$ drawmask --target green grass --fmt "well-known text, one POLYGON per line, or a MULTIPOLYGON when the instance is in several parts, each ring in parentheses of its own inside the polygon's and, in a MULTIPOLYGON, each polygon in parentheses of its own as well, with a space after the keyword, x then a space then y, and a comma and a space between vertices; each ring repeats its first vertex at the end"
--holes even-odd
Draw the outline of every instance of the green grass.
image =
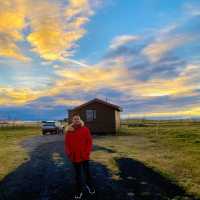
POLYGON ((133 159, 138 160, 159 173, 175 182, 179 185, 185 188, 187 192, 200 198, 200 126, 200 122, 194 122, 185 120, 181 121, 170 121, 136 120, 128 120, 122 125, 117 134, 118 135, 113 141, 113 136, 105 136, 100 139, 95 140, 96 145, 111 149, 117 152, 111 154, 104 151, 97 151, 93 152, 92 157, 95 161, 103 162, 112 172, 114 178, 118 179, 118 168, 114 162, 115 158, 124 157, 129 157, 133 159), (137 124, 147 125, 138 127, 137 124), (133 126, 127 126, 131 124, 133 126))
POLYGON ((19 142, 27 138, 32 137, 36 135, 39 135, 41 132, 40 128, 35 126, 31 127, 17 126, 19 127, 1 127, 0 130, 0 181, 8 174, 11 172, 21 164, 29 159, 28 155, 24 149, 19 145, 19 142))
MULTIPOLYGON (((101 139, 102 141, 97 141, 97 145, 101 145, 105 147, 109 147, 117 152, 110 157, 107 162, 108 167, 112 169, 112 165, 109 165, 115 157, 122 156, 127 156, 142 162, 146 165, 153 168, 165 176, 175 181, 186 189, 186 191, 200 197, 200 123, 182 122, 175 122, 164 122, 157 124, 157 122, 152 122, 156 125, 152 126, 142 127, 129 127, 126 125, 121 126, 118 133, 118 137, 115 139, 115 143, 109 136, 101 139), (121 137, 121 135, 125 135, 128 137, 121 137)), ((94 155, 94 159, 98 159, 98 156, 94 155)), ((114 171, 118 171, 115 168, 114 171)))
MULTIPOLYGON (((118 132, 118 136, 104 136, 96 138, 93 142, 97 145, 113 150, 114 151, 110 153, 103 150, 93 151, 92 155, 92 159, 106 165, 113 173, 113 178, 118 179, 118 167, 116 164, 115 159, 121 157, 129 157, 139 161, 152 168, 164 176, 176 181, 180 185, 184 187, 188 193, 192 193, 199 197, 200 197, 200 122, 182 121, 158 121, 149 121, 143 120, 142 122, 146 125, 150 124, 149 126, 141 127, 129 127, 127 125, 122 125, 118 132)), ((19 144, 19 142, 27 138, 42 134, 39 127, 8 127, 6 128, 0 128, 0 180, 12 171, 18 166, 29 159, 28 155, 25 151, 19 144)), ((141 119, 137 121, 130 121, 127 123, 133 123, 140 122, 141 124, 141 119)))

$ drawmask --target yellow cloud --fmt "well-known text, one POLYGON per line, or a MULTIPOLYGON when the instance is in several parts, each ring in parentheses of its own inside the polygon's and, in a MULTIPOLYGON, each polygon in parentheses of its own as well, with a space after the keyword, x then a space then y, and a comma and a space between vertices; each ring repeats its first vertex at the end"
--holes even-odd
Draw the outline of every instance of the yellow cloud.
POLYGON ((6 57, 10 57, 25 61, 29 59, 22 54, 20 47, 18 42, 26 40, 32 45, 32 51, 36 52, 42 58, 48 60, 59 60, 64 57, 68 57, 73 54, 74 48, 76 47, 75 42, 85 35, 86 31, 83 27, 89 20, 89 18, 94 12, 91 5, 91 1, 87 0, 69 0, 67 5, 62 2, 48 0, 44 1, 22 0, 6 0, 1 2, 0 13, 0 56, 6 57), (30 32, 26 35, 23 35, 23 30, 27 27, 29 27, 30 32))
POLYGON ((98 90, 98 89, 111 86, 113 82, 120 81, 121 77, 126 77, 128 72, 126 68, 119 66, 105 68, 98 66, 92 66, 90 67, 86 67, 78 69, 63 69, 65 70, 60 69, 56 70, 56 74, 60 76, 62 80, 58 80, 55 84, 51 91, 51 93, 58 93, 64 90, 72 92, 73 91, 81 90, 82 92, 86 92, 98 90))
POLYGON ((0 56, 5 57, 15 58, 15 59, 23 61, 28 61, 31 59, 27 57, 22 54, 15 41, 12 41, 13 38, 5 35, 0 35, 0 56))
POLYGON ((69 0, 69 3, 68 7, 65 12, 65 16, 70 18, 71 17, 77 16, 78 15, 82 15, 87 17, 88 16, 92 15, 94 13, 92 9, 91 8, 90 3, 92 3, 88 0, 69 0))
MULTIPOLYGON (((117 66, 108 68, 104 68, 97 66, 92 67, 85 67, 78 70, 71 69, 67 69, 63 70, 59 68, 56 68, 56 73, 61 78, 54 82, 51 87, 47 87, 40 90, 34 90, 25 88, 15 89, 11 87, 4 87, 0 88, 0 105, 24 105, 43 96, 55 96, 66 91, 68 94, 73 93, 77 91, 87 92, 94 91, 100 88, 107 87, 111 81, 115 81, 121 78, 121 76, 125 76, 128 72, 125 67, 117 66)), ((63 99, 59 99, 55 103, 56 105, 60 104, 75 103, 79 104, 81 102, 77 101, 77 102, 69 100, 69 101, 63 99)))
POLYGON ((175 108, 168 109, 167 113, 164 108, 164 105, 162 109, 158 110, 157 106, 156 105, 153 109, 152 107, 153 113, 152 111, 150 112, 135 113, 131 113, 127 114, 127 116, 132 117, 158 117, 172 116, 170 117, 177 116, 182 116, 189 117, 200 116, 200 104, 196 104, 198 105, 193 105, 189 107, 184 108, 177 110, 173 109, 175 108))
POLYGON ((150 80, 146 82, 137 82, 133 89, 133 92, 137 95, 143 97, 156 97, 168 95, 170 96, 173 95, 180 95, 191 90, 190 86, 185 84, 184 80, 180 79, 182 78, 178 78, 176 79, 170 80, 156 79, 150 80))
POLYGON ((134 98, 145 98, 145 99, 168 95, 172 98, 177 98, 175 97, 180 96, 195 95, 195 90, 199 89, 200 85, 199 80, 198 78, 200 74, 200 70, 199 65, 189 65, 185 67, 185 69, 177 77, 165 79, 155 78, 145 81, 143 81, 137 80, 134 74, 129 75, 129 73, 128 72, 122 76, 123 78, 124 79, 116 80, 111 80, 108 85, 112 88, 123 93, 133 97, 134 98))
MULTIPOLYGON (((150 79, 145 81, 137 80, 137 71, 132 71, 130 72, 128 68, 124 66, 125 64, 124 60, 120 58, 116 58, 111 61, 105 60, 100 63, 96 65, 90 66, 84 65, 76 61, 82 67, 76 68, 62 68, 64 67, 55 68, 55 73, 59 78, 52 82, 51 86, 47 86, 41 90, 35 91, 35 90, 23 88, 19 89, 9 88, 1 88, 0 93, 1 100, 0 101, 2 105, 5 104, 22 105, 30 102, 39 98, 43 96, 54 96, 65 93, 72 94, 78 92, 90 92, 97 91, 100 89, 107 88, 112 89, 118 91, 132 99, 149 99, 153 98, 167 95, 171 98, 175 98, 178 96, 197 95, 199 94, 195 94, 197 90, 200 86, 199 82, 200 68, 198 64, 191 64, 183 67, 182 71, 177 77, 165 79, 157 78, 150 79)), ((71 102, 66 100, 61 99, 55 102, 57 104, 67 104, 71 102)))
POLYGON ((30 60, 27 57, 22 54, 20 49, 16 43, 23 40, 23 36, 22 31, 25 26, 25 19, 26 13, 25 0, 6 0, 1 2, 0 11, 0 56, 13 58, 24 61, 30 60))
POLYGON ((0 105, 6 106, 10 105, 17 106, 24 105, 34 100, 35 100, 44 95, 45 94, 41 91, 35 91, 28 88, 18 88, 16 89, 12 87, 0 87, 0 105))
POLYGON ((27 40, 30 42, 33 47, 33 51, 37 53, 43 58, 47 60, 60 60, 64 57, 68 57, 72 54, 75 47, 75 42, 85 35, 86 31, 82 26, 89 21, 88 16, 90 16, 92 11, 88 0, 70 0, 65 10, 63 9, 61 4, 55 3, 48 1, 36 3, 34 1, 32 4, 32 13, 37 13, 30 17, 30 26, 32 30, 30 34, 27 36, 27 40), (43 14, 37 14, 41 12, 43 14))
POLYGON ((187 65, 180 75, 172 79, 162 79, 156 78, 145 81, 141 81, 136 78, 136 74, 132 73, 130 74, 129 70, 121 64, 107 67, 103 67, 98 65, 73 69, 68 68, 66 69, 56 69, 55 72, 59 77, 60 75, 60 80, 56 81, 50 92, 52 96, 53 95, 58 94, 65 90, 69 92, 77 92, 75 91, 89 92, 97 90, 103 88, 110 88, 114 90, 119 91, 126 95, 131 96, 136 99, 148 99, 163 96, 170 96, 171 98, 175 98, 179 96, 195 95, 195 91, 200 87, 198 79, 200 73, 198 65, 187 65))
POLYGON ((81 27, 81 26, 85 24, 90 20, 86 17, 78 17, 76 18, 70 22, 68 24, 68 29, 71 30, 69 29, 73 29, 77 28, 77 29, 81 27))

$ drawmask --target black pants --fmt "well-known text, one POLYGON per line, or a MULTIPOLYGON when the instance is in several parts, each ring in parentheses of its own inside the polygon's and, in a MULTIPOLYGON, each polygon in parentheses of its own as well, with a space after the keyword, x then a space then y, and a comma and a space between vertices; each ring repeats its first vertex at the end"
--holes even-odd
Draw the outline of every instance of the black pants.
POLYGON ((74 162, 73 164, 75 172, 76 186, 76 191, 79 192, 82 190, 82 171, 83 169, 83 174, 85 178, 86 184, 89 186, 93 185, 92 184, 92 179, 90 171, 90 167, 89 160, 85 160, 87 161, 77 162, 79 163, 74 162))

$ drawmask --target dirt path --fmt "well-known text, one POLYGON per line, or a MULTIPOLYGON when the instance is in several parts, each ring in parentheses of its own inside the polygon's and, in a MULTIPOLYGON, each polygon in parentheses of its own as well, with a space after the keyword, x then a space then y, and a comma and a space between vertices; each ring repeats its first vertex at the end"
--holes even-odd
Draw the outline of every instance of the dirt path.
MULTIPOLYGON (((53 136, 40 136, 27 140, 22 143, 23 147, 30 153, 30 160, 24 163, 6 177, 0 184, 0 200, 21 200, 25 199, 34 200, 71 200, 74 192, 74 172, 71 164, 64 154, 64 136, 55 135, 53 136)), ((194 200, 194 198, 187 195, 182 188, 181 188, 167 180, 159 174, 153 171, 137 161, 127 158, 122 157, 116 161, 120 170, 120 180, 113 180, 111 177, 111 172, 103 165, 97 162, 91 161, 91 169, 97 191, 97 195, 91 198, 85 193, 85 199, 114 200, 184 200, 194 200)), ((99 146, 95 146, 94 151, 102 147, 99 146)))

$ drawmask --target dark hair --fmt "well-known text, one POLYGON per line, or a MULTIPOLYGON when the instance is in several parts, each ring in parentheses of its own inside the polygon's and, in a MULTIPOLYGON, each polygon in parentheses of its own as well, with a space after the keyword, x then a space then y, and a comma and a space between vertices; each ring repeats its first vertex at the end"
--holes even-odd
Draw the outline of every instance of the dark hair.
POLYGON ((81 116, 77 113, 73 113, 72 116, 72 117, 76 116, 80 116, 79 117, 81 116))

